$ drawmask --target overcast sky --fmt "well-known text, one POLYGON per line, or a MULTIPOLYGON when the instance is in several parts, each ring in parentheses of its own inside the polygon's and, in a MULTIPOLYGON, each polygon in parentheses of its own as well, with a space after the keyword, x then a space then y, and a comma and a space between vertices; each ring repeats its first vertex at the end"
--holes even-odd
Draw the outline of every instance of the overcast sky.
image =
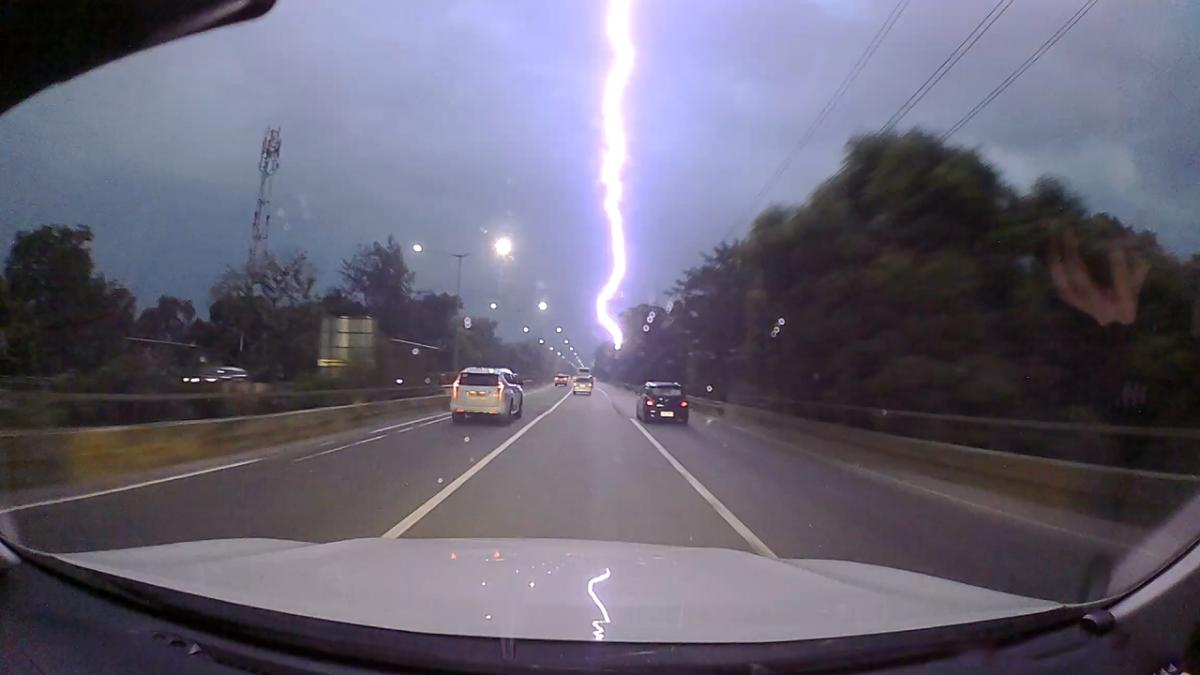
MULTIPOLYGON (((48 222, 91 225, 101 271, 130 285, 144 306, 163 293, 190 297, 206 308, 208 288, 224 266, 245 261, 256 192, 259 143, 267 125, 282 126, 281 168, 275 178, 270 248, 278 252, 307 251, 319 270, 322 288, 337 282, 337 263, 361 243, 388 237, 434 249, 471 252, 462 279, 468 313, 496 315, 510 337, 525 321, 548 328, 554 321, 590 348, 603 335, 592 318, 592 301, 610 262, 599 184, 601 91, 609 54, 603 31, 604 3, 581 0, 364 0, 329 2, 284 0, 259 20, 183 40, 122 60, 37 96, 0 119, 0 236, 48 222), (501 264, 487 255, 491 239, 501 233, 514 238, 514 258, 501 264), (534 316, 540 297, 553 305, 549 317, 534 316)), ((728 234, 739 235, 766 202, 799 202, 838 166, 848 136, 879 128, 993 4, 994 0, 914 0, 838 108, 764 201, 752 199, 832 93, 893 6, 893 0, 634 0, 633 29, 638 54, 627 102, 631 163, 626 173, 630 270, 618 306, 659 298, 681 271, 728 234)), ((1200 11, 1187 0, 1101 0, 1094 10, 1013 86, 952 139, 978 149, 1021 188, 1045 172, 1065 177, 1095 210, 1105 210, 1158 235, 1167 248, 1185 255, 1200 250, 1198 166, 1200 155, 1200 11)), ((1024 59, 1078 7, 1082 0, 1018 0, 993 28, 902 124, 939 131, 949 126, 1024 59)), ((430 252, 409 258, 421 290, 452 291, 453 260, 430 252)))

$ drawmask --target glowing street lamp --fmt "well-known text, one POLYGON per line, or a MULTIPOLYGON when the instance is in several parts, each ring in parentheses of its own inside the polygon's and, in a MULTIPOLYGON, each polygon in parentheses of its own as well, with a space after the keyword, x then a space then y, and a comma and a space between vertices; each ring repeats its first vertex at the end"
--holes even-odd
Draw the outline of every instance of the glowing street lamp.
POLYGON ((569 339, 564 339, 563 342, 564 344, 568 345, 570 344, 569 339))
POLYGON ((414 243, 411 248, 414 253, 420 253, 424 250, 423 246, 419 243, 414 243))
POLYGON ((530 327, 528 326, 524 326, 522 330, 523 333, 529 333, 530 331, 530 327))
POLYGON ((539 311, 547 311, 548 307, 548 303, 544 300, 538 301, 537 307, 539 311))
POLYGON ((506 237, 502 237, 495 240, 493 247, 496 254, 501 257, 507 257, 511 255, 513 248, 513 244, 510 238, 506 237))
POLYGON ((498 307, 497 303, 493 302, 489 303, 489 308, 492 310, 496 310, 498 307))
POLYGON ((538 344, 541 345, 541 344, 545 344, 545 340, 543 338, 539 338, 538 340, 538 344))
POLYGON ((563 332, 563 328, 561 326, 557 326, 555 329, 556 334, 557 333, 561 333, 563 332))

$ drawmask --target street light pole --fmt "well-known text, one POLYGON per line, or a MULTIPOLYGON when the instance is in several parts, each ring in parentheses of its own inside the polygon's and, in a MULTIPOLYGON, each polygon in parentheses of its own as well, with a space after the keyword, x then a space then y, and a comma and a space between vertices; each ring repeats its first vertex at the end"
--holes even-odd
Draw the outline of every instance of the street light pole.
MULTIPOLYGON (((451 253, 457 260, 456 285, 455 297, 458 304, 462 307, 461 288, 461 279, 463 259, 469 254, 466 253, 451 253)), ((460 327, 456 321, 454 332, 454 340, 452 354, 452 369, 457 376, 459 369, 460 327)))
MULTIPOLYGON (((462 306, 461 287, 461 280, 463 259, 470 253, 452 253, 444 250, 428 249, 420 243, 414 243, 411 247, 414 253, 419 253, 428 250, 457 258, 455 297, 458 304, 462 306)), ((510 257, 513 249, 513 242, 507 237, 501 237, 494 242, 493 249, 497 255, 504 259, 510 257)), ((452 367, 455 372, 459 371, 460 333, 459 325, 454 326, 454 341, 452 353, 452 367)))

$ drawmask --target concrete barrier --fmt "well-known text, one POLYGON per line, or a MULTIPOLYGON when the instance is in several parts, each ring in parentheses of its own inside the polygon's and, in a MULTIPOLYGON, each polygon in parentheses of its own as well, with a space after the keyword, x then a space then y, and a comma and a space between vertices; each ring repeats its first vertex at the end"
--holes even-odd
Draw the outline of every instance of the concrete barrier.
POLYGON ((780 433, 806 451, 828 455, 830 459, 894 470, 906 471, 1056 509, 1065 510, 1138 525, 1157 523, 1200 490, 1200 480, 1196 476, 1127 469, 994 451, 941 442, 924 440, 806 419, 750 407, 689 397, 693 410, 780 433), (803 444, 800 435, 828 441, 823 444, 803 444))
POLYGON ((266 415, 65 430, 0 432, 0 483, 10 490, 83 482, 123 476, 275 445, 350 429, 372 419, 391 416, 405 412, 448 409, 448 395, 430 396, 302 410, 266 415))

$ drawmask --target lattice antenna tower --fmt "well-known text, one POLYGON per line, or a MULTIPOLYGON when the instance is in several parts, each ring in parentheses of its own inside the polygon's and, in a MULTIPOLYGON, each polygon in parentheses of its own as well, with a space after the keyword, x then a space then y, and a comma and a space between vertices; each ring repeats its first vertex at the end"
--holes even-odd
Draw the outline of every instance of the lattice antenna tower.
POLYGON ((270 208, 272 185, 272 177, 279 167, 279 157, 281 145, 280 128, 268 128, 263 138, 259 162, 260 180, 257 203, 252 225, 249 259, 251 267, 260 264, 267 251, 267 242, 269 234, 270 208))

